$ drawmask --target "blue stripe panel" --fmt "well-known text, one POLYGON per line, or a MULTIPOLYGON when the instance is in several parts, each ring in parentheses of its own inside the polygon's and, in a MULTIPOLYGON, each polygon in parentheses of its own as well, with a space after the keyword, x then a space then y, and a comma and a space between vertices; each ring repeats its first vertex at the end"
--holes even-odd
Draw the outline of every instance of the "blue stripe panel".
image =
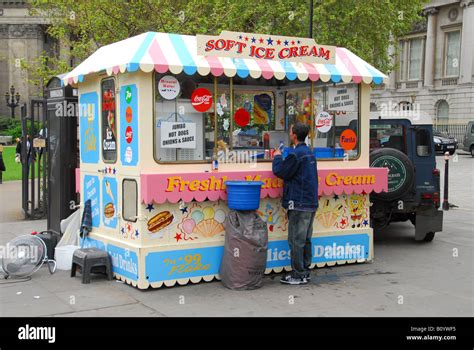
POLYGON ((378 85, 379 83, 380 85, 383 81, 383 76, 382 76, 376 71, 368 64, 365 64, 366 69, 367 69, 372 76, 373 82, 378 85))
POLYGON ((236 58, 232 58, 232 60, 235 65, 237 70, 236 73, 240 78, 244 78, 248 77, 249 73, 249 70, 243 59, 236 58))
POLYGON ((169 34, 170 39, 172 43, 179 58, 180 58, 183 65, 183 69, 186 74, 191 75, 195 74, 197 70, 196 64, 191 56, 185 43, 181 36, 177 34, 169 34))
POLYGON ((280 62, 283 67, 285 71, 286 77, 289 80, 295 80, 297 76, 297 74, 295 70, 291 64, 289 62, 285 61, 280 61, 280 62))
POLYGON ((107 246, 107 250, 112 262, 112 271, 134 281, 138 281, 139 274, 138 267, 139 263, 137 253, 128 249, 116 246, 109 243, 107 246))
MULTIPOLYGON (((316 237, 312 237, 312 263, 323 263, 332 262, 340 260, 346 260, 367 259, 370 255, 370 239, 368 234, 349 234, 347 235, 336 236, 316 237)), ((267 256, 267 268, 283 267, 291 265, 290 254, 290 249, 287 240, 271 241, 268 243, 267 256)))
POLYGON ((335 65, 329 64, 327 64, 326 63, 325 68, 327 68, 331 75, 331 80, 335 83, 337 83, 341 81, 341 76, 335 65))
POLYGON ((137 70, 138 70, 140 61, 141 61, 145 54, 153 39, 156 33, 152 32, 148 32, 146 36, 141 45, 135 54, 130 63, 127 64, 127 69, 129 72, 133 72, 137 70))
POLYGON ((197 277, 201 276, 218 274, 224 250, 224 246, 212 247, 191 249, 168 251, 152 252, 145 256, 145 265, 146 277, 150 283, 168 280, 173 280, 183 278, 197 277))
MULTIPOLYGON (((148 253, 145 258, 145 265, 146 277, 149 283, 218 274, 224 252, 224 246, 218 246, 216 247, 211 247, 166 251, 158 251, 148 253)), ((335 236, 315 237, 312 238, 312 263, 322 263, 348 260, 367 259, 370 255, 370 237, 368 233, 363 233, 359 234, 351 234, 335 236)), ((269 241, 267 251, 267 268, 291 266, 290 255, 290 250, 287 239, 277 241, 269 241)))

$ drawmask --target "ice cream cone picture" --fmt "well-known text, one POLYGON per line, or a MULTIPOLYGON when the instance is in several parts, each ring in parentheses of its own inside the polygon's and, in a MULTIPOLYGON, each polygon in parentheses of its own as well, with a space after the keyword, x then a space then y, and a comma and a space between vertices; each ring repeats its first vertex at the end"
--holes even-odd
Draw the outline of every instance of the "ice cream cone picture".
POLYGON ((342 213, 343 209, 343 204, 337 203, 330 205, 330 199, 325 199, 323 203, 322 207, 318 208, 316 215, 316 218, 321 225, 326 228, 332 227, 336 222, 338 218, 342 213))
POLYGON ((96 137, 94 131, 94 127, 93 123, 95 118, 94 117, 94 113, 93 106, 89 105, 86 110, 87 112, 87 117, 88 125, 86 130, 84 134, 84 139, 85 151, 95 151, 96 149, 96 137))
POLYGON ((184 233, 189 235, 194 234, 198 236, 207 238, 212 237, 224 231, 224 227, 223 224, 225 220, 226 215, 224 211, 220 209, 215 210, 211 205, 202 209, 198 207, 192 209, 190 217, 185 218, 179 226, 179 227, 184 233))
POLYGON ((105 183, 106 191, 107 195, 109 195, 112 200, 112 202, 115 202, 114 196, 111 189, 110 182, 106 180, 105 183))

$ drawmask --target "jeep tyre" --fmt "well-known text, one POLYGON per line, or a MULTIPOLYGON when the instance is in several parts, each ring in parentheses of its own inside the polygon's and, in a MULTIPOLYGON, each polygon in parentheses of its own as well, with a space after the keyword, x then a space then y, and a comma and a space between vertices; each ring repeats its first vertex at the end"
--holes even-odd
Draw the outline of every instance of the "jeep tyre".
POLYGON ((428 232, 425 236, 423 240, 425 242, 429 242, 433 241, 433 240, 435 236, 435 232, 428 232))
POLYGON ((407 155, 397 149, 389 148, 384 148, 378 149, 370 153, 370 167, 386 167, 389 169, 388 178, 388 192, 373 193, 374 198, 386 201, 392 201, 401 198, 412 189, 415 175, 414 172, 414 167, 407 155))

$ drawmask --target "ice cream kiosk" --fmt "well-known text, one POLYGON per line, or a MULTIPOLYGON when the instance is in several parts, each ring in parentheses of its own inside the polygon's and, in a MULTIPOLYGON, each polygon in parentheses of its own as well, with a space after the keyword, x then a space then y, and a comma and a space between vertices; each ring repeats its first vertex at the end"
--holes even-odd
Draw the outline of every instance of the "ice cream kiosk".
POLYGON ((229 180, 258 180, 263 182, 258 213, 267 224, 269 236, 266 273, 290 270, 290 253, 287 241, 288 222, 285 211, 280 204, 283 182, 271 173, 272 149, 283 143, 289 153, 289 126, 297 121, 308 123, 311 130, 307 143, 312 146, 318 160, 319 190, 319 207, 315 217, 313 240, 313 268, 371 261, 374 257, 373 238, 369 214, 369 193, 387 191, 387 168, 369 168, 369 104, 371 84, 383 84, 388 77, 345 48, 317 44, 313 39, 261 34, 222 31, 219 35, 184 35, 149 32, 102 47, 64 77, 63 83, 78 86, 79 95, 80 169, 76 171, 81 203, 91 199, 92 231, 83 244, 105 250, 111 255, 114 277, 142 289, 218 279, 225 235, 224 222, 228 212, 225 182, 229 180))

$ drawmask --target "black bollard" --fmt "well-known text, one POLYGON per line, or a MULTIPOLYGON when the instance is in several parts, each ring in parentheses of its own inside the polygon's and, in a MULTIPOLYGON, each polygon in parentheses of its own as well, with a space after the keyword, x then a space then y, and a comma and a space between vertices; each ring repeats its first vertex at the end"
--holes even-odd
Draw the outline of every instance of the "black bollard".
POLYGON ((444 181, 444 189, 443 202, 442 209, 446 211, 449 210, 448 193, 448 183, 449 163, 449 152, 445 152, 445 157, 444 155, 445 162, 444 181))

